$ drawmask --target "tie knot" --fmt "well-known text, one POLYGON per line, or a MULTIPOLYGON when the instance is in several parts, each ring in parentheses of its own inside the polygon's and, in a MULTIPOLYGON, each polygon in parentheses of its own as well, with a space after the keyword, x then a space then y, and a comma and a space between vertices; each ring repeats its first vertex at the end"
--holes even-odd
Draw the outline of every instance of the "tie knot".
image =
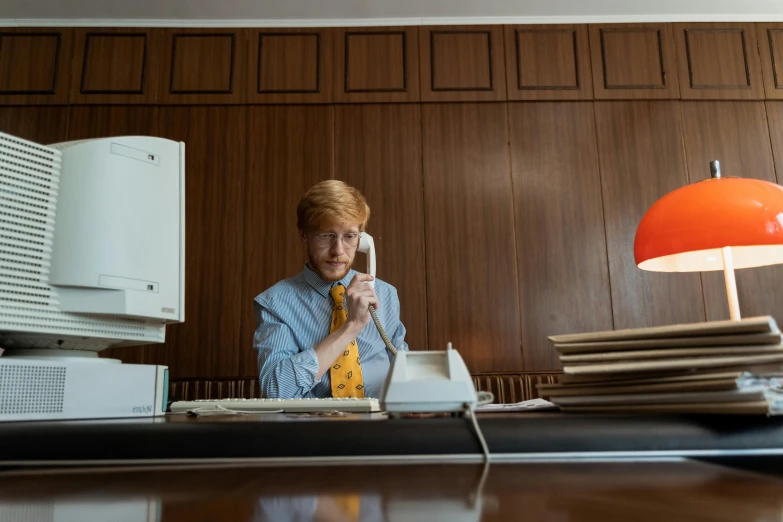
POLYGON ((330 291, 334 301, 338 305, 342 305, 344 301, 345 286, 341 285, 337 285, 332 287, 330 291))

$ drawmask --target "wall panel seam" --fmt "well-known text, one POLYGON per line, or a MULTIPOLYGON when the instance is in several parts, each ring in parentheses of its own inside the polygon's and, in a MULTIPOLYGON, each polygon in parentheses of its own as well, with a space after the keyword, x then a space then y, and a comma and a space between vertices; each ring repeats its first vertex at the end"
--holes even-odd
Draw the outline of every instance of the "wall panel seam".
POLYGON ((605 245, 607 281, 608 281, 609 301, 611 310, 612 326, 613 331, 616 327, 615 307, 613 300, 611 267, 609 261, 609 245, 607 227, 607 221, 605 213, 603 178, 603 170, 601 158, 601 150, 598 144, 598 131, 595 101, 589 101, 593 113, 594 134, 594 140, 596 151, 598 166, 598 173, 600 193, 601 210, 603 225, 605 245))
POLYGON ((523 326, 523 300, 520 291, 519 261, 520 257, 520 246, 517 240, 517 217, 514 181, 512 140, 511 125, 510 102, 505 102, 506 129, 507 133, 506 140, 509 179, 511 191, 512 236, 514 252, 515 270, 515 287, 517 295, 519 315, 518 328, 518 350, 520 351, 522 371, 526 368, 523 326))

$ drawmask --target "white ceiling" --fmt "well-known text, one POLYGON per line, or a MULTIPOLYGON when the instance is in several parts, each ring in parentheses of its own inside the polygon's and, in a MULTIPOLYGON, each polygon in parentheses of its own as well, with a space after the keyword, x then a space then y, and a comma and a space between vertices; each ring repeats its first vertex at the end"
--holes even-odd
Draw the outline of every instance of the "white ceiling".
POLYGON ((59 25, 272 26, 389 25, 504 23, 566 23, 672 21, 783 21, 783 0, 0 0, 0 25, 59 25))

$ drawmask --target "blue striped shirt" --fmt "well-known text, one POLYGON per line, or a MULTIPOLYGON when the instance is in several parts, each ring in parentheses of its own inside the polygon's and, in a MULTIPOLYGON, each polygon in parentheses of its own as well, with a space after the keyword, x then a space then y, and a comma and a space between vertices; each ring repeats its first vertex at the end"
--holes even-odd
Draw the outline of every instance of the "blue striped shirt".
MULTIPOLYGON (((294 277, 279 282, 256 297, 254 303, 256 322, 253 344, 257 357, 262 397, 270 398, 331 397, 330 371, 326 371, 320 380, 315 379, 318 369, 318 361, 314 348, 330 334, 330 324, 334 303, 329 289, 337 283, 347 287, 357 272, 351 269, 340 282, 332 283, 324 281, 305 264, 304 270, 294 277)), ((357 342, 365 389, 365 396, 379 398, 390 366, 391 356, 374 324, 371 320, 357 338, 357 342)), ((406 331, 400 319, 400 305, 396 289, 391 285, 375 278, 375 291, 379 301, 377 315, 392 343, 399 350, 408 350, 404 338, 406 331)))

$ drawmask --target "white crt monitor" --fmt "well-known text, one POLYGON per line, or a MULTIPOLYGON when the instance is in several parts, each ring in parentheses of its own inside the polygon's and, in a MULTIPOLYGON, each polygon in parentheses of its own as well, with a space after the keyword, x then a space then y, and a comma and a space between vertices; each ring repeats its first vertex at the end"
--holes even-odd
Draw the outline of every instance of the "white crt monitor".
POLYGON ((68 350, 95 357, 97 351, 110 347, 165 342, 165 324, 184 321, 184 215, 185 209, 184 144, 162 138, 138 136, 91 139, 44 146, 0 132, 0 281, 0 347, 7 356, 31 351, 43 355, 53 349, 61 354, 68 350))

